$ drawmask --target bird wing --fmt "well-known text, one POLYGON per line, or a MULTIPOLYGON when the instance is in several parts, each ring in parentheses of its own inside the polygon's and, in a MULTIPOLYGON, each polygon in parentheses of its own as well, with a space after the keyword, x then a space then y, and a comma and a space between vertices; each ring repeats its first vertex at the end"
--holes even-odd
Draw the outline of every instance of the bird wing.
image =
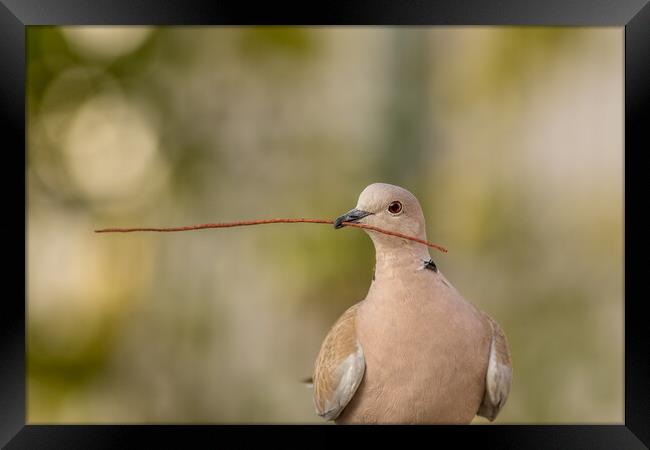
POLYGON ((485 314, 492 329, 492 335, 488 366, 486 374, 486 384, 484 398, 478 410, 477 414, 492 421, 496 418, 506 401, 511 387, 512 373, 511 358, 505 334, 497 322, 485 314))
POLYGON ((318 414, 328 420, 336 419, 354 395, 363 377, 365 370, 365 361, 362 347, 357 338, 355 322, 359 303, 348 309, 336 322, 324 340, 315 364, 313 379, 314 393, 314 403, 318 414))

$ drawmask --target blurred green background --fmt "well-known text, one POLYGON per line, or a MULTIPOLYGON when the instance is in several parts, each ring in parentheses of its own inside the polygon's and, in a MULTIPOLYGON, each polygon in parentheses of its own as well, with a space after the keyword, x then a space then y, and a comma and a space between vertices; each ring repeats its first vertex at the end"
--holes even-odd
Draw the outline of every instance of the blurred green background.
POLYGON ((93 229, 117 226, 164 226, 276 217, 333 218, 353 207, 364 186, 379 181, 402 185, 419 196, 428 220, 428 239, 451 249, 446 255, 431 251, 437 265, 467 298, 498 320, 509 338, 514 366, 513 388, 497 423, 623 423, 623 28, 363 27, 294 28, 272 27, 28 27, 27 283, 28 293, 28 423, 268 423, 323 423, 313 410, 311 391, 299 382, 310 374, 321 341, 344 309, 365 297, 371 278, 374 254, 370 239, 359 229, 334 230, 325 225, 289 224, 169 234, 98 235, 93 229))

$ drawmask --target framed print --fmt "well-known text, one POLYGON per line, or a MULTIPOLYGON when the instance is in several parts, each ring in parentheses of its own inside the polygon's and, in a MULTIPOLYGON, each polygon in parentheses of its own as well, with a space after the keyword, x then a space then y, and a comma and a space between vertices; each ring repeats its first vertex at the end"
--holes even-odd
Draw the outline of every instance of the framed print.
POLYGON ((252 445, 253 434, 314 440, 314 433, 358 433, 362 439, 441 439, 506 448, 646 448, 650 443, 650 361, 644 311, 644 165, 650 70, 650 8, 646 0, 553 2, 334 2, 308 5, 188 2, 51 2, 0 0, 1 100, 3 147, 25 170, 15 170, 11 160, 2 179, 10 204, 4 223, 7 280, 22 287, 4 300, 1 331, 0 442, 8 448, 112 448, 140 440, 170 445, 235 438, 252 445), (12 236, 24 227, 25 246, 12 236), (322 427, 332 423, 382 426, 322 427))

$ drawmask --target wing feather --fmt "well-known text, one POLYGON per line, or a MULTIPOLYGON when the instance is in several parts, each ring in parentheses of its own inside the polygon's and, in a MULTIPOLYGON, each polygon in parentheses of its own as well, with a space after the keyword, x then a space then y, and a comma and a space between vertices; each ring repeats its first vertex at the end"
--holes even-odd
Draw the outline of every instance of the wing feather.
POLYGON ((486 376, 486 385, 484 397, 477 414, 492 421, 495 419, 504 405, 508 397, 511 386, 512 376, 512 371, 511 358, 505 334, 497 322, 486 315, 492 330, 492 336, 488 366, 486 376))
POLYGON ((356 331, 356 315, 359 304, 356 304, 347 310, 338 320, 325 338, 316 361, 313 378, 314 388, 314 403, 318 414, 328 420, 336 419, 354 395, 363 377, 365 370, 365 361, 362 348, 357 338, 356 331))

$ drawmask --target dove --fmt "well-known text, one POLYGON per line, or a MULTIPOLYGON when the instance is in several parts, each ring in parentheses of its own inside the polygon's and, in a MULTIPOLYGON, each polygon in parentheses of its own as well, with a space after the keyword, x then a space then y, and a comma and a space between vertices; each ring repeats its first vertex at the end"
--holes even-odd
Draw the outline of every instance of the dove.
MULTIPOLYGON (((376 260, 373 278, 365 299, 353 305, 342 314, 325 337, 315 362, 313 374, 313 399, 316 411, 322 418, 340 424, 468 424, 478 415, 493 421, 502 409, 509 395, 512 377, 511 357, 505 334, 497 322, 466 300, 441 272, 433 261, 426 246, 419 243, 365 229, 374 244, 376 260)), ((416 197, 404 188, 384 183, 375 183, 366 187, 359 196, 356 207, 335 220, 334 225, 337 229, 345 226, 344 222, 362 223, 426 240, 424 213, 416 197)))

